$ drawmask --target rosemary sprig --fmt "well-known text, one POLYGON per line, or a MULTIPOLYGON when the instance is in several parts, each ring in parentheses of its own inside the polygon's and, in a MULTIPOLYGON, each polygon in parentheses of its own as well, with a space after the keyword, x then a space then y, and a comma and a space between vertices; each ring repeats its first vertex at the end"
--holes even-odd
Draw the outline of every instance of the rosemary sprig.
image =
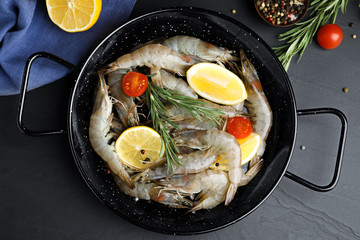
POLYGON ((170 135, 165 123, 169 124, 175 128, 180 129, 178 125, 171 121, 167 113, 167 109, 163 103, 165 101, 170 103, 177 107, 182 107, 188 111, 189 113, 200 121, 208 119, 219 125, 223 119, 219 117, 225 114, 221 110, 208 107, 206 102, 199 101, 191 97, 178 94, 176 91, 166 90, 153 84, 154 83, 149 82, 146 92, 146 102, 150 110, 150 114, 154 125, 155 130, 159 133, 163 141, 163 146, 165 149, 165 154, 167 161, 168 168, 174 169, 174 164, 178 166, 181 162, 177 155, 179 151, 174 141, 170 135))
POLYGON ((313 11, 310 13, 311 18, 306 21, 296 24, 296 27, 286 32, 279 35, 279 41, 287 41, 285 45, 278 47, 274 47, 273 49, 276 54, 283 65, 286 71, 287 71, 290 65, 292 59, 299 51, 299 60, 300 60, 308 44, 310 44, 318 29, 321 26, 328 22, 332 16, 331 23, 335 23, 339 8, 344 15, 347 6, 348 0, 313 0, 309 9, 313 11))
POLYGON ((150 83, 146 91, 146 100, 147 104, 150 109, 150 113, 155 129, 160 135, 162 139, 161 153, 165 147, 165 156, 167 160, 168 165, 173 169, 172 163, 175 163, 177 165, 182 164, 176 154, 180 152, 179 151, 176 146, 173 139, 172 139, 164 122, 167 121, 171 124, 176 128, 180 128, 178 126, 168 121, 168 116, 164 113, 166 109, 162 102, 158 101, 156 97, 156 93, 154 94, 150 85, 150 83))

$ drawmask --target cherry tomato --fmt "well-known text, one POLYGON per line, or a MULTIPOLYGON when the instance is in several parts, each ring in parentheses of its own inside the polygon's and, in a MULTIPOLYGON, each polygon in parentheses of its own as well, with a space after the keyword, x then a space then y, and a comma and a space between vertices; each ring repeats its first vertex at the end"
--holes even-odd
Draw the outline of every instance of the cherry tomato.
POLYGON ((124 91, 126 95, 133 97, 137 97, 143 94, 145 91, 148 85, 148 78, 144 74, 132 71, 130 71, 124 76, 122 84, 123 91, 124 91))
POLYGON ((228 133, 232 134, 236 139, 240 139, 245 138, 250 135, 253 129, 250 121, 248 118, 240 116, 236 116, 232 118, 231 118, 228 123, 227 128, 228 133))
POLYGON ((326 49, 333 49, 339 46, 341 43, 343 39, 343 32, 341 28, 338 25, 334 24, 327 24, 321 27, 320 27, 317 33, 317 40, 320 46, 326 49))

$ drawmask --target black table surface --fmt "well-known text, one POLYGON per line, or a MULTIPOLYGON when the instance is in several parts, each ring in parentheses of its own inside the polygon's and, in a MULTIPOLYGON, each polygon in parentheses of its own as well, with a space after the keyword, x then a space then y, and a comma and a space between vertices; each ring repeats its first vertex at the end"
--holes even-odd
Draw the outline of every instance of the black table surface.
MULTIPOLYGON (((214 232, 186 237, 188 239, 360 239, 360 192, 359 181, 360 163, 359 159, 360 119, 360 82, 360 14, 359 1, 351 0, 345 15, 339 13, 336 23, 343 29, 344 37, 342 44, 334 50, 324 50, 315 41, 307 48, 300 62, 293 61, 288 72, 295 95, 298 109, 304 109, 324 107, 334 107, 345 113, 349 123, 349 127, 340 179, 336 188, 329 192, 321 193, 308 189, 284 177, 266 201, 250 215, 235 224, 214 232), (358 35, 358 39, 352 39, 353 34, 358 35), (348 88, 348 92, 344 92, 343 88, 348 88), (351 22, 356 26, 350 27, 351 22)), ((99 202, 84 182, 74 162, 66 135, 34 138, 21 134, 16 124, 16 114, 19 95, 0 97, 0 239, 173 239, 181 237, 152 232, 133 225, 112 212, 99 202)), ((319 184, 325 184, 330 181, 334 168, 340 131, 340 121, 332 115, 298 117, 298 128, 295 149, 288 170, 319 184)), ((138 0, 132 13, 132 17, 162 8, 177 6, 190 6, 204 8, 220 12, 237 20, 251 28, 271 46, 277 46, 281 44, 277 39, 278 34, 287 30, 270 26, 261 20, 254 9, 253 1, 215 0, 211 1, 197 0, 138 0)), ((74 76, 70 75, 63 79, 29 92, 26 105, 25 122, 29 127, 36 129, 65 127, 69 89, 74 76)))

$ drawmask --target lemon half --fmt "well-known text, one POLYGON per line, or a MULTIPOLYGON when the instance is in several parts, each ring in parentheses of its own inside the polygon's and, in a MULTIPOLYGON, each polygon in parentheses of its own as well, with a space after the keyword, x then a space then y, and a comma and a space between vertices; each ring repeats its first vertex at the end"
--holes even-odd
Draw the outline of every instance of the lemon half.
POLYGON ((228 105, 234 105, 243 101, 247 98, 247 93, 244 85, 241 79, 236 75, 232 72, 221 66, 213 63, 199 63, 194 65, 188 70, 186 74, 188 82, 191 88, 193 88, 196 93, 203 97, 216 103, 228 105))
POLYGON ((101 11, 102 5, 102 0, 46 0, 48 14, 52 22, 53 22, 58 26, 65 31, 70 32, 79 32, 87 30, 95 24, 99 17, 101 11))

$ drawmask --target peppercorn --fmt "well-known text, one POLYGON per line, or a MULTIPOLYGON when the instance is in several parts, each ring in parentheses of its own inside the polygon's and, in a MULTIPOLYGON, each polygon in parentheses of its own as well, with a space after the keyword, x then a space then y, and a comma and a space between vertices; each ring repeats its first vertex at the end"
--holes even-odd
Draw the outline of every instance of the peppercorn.
POLYGON ((352 36, 353 39, 356 39, 357 36, 354 34, 352 36))
POLYGON ((350 23, 349 25, 350 27, 354 27, 356 25, 354 23, 350 23))
POLYGON ((346 87, 344 89, 343 87, 343 92, 347 93, 349 89, 346 87))

